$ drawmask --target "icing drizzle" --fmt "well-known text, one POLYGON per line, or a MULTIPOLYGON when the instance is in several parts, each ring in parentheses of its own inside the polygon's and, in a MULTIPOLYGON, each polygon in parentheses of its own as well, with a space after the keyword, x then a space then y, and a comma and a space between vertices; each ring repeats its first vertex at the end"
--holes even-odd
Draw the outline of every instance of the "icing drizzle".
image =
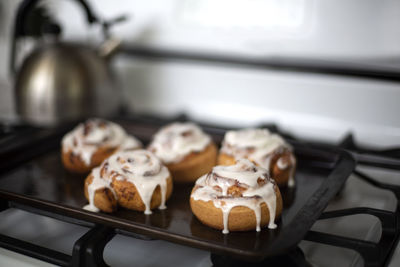
MULTIPOLYGON (((249 129, 244 129, 236 131, 228 131, 225 135, 223 143, 220 151, 228 155, 233 155, 235 159, 246 158, 252 161, 270 171, 270 162, 275 153, 283 151, 285 149, 292 151, 292 147, 278 134, 273 134, 267 129, 249 129)), ((284 162, 281 157, 277 162, 277 167, 282 170, 283 170, 296 163, 296 160, 292 154, 290 157, 290 162, 284 162)), ((294 173, 294 167, 290 171, 288 186, 295 186, 294 173)))
POLYGON ((261 213, 261 204, 265 203, 269 210, 269 221, 268 228, 273 229, 277 227, 275 223, 276 207, 276 202, 275 181, 269 175, 266 169, 257 166, 247 159, 239 159, 235 165, 227 166, 215 166, 211 172, 199 178, 196 182, 196 188, 192 193, 191 197, 195 200, 201 200, 207 202, 212 201, 214 206, 222 210, 223 216, 223 222, 224 228, 222 232, 225 234, 229 233, 228 224, 229 214, 233 207, 242 206, 247 207, 254 211, 256 218, 256 231, 260 231, 261 213))
POLYGON ((92 155, 97 151, 99 147, 103 147, 119 148, 119 150, 130 150, 142 147, 141 142, 134 137, 128 135, 122 127, 112 122, 96 118, 94 119, 90 119, 85 122, 80 124, 70 132, 63 137, 62 141, 62 145, 64 152, 69 150, 76 155, 80 155, 81 160, 88 166, 90 167, 92 155))
POLYGON ((165 209, 166 194, 167 188, 167 178, 171 176, 168 170, 154 154, 146 150, 135 150, 133 151, 123 151, 116 153, 104 161, 103 162, 100 167, 93 169, 91 174, 94 178, 92 183, 88 186, 89 204, 84 207, 85 210, 98 211, 98 208, 94 204, 94 195, 97 189, 108 188, 115 194, 113 195, 117 197, 113 189, 113 183, 114 179, 121 181, 127 181, 134 184, 145 206, 145 214, 151 214, 150 205, 153 193, 157 186, 160 186, 161 192, 161 203, 158 209, 165 209))
POLYGON ((88 190, 89 204, 84 206, 83 209, 85 209, 93 212, 97 212, 101 211, 94 205, 94 197, 96 190, 104 188, 108 188, 113 193, 115 198, 117 199, 116 193, 110 185, 111 180, 107 179, 103 179, 103 178, 100 172, 100 167, 97 167, 92 170, 92 173, 93 179, 91 183, 88 187, 88 190))
POLYGON ((153 140, 149 146, 150 150, 155 153, 157 157, 161 159, 165 163, 175 163, 180 161, 191 152, 197 152, 201 151, 211 142, 211 138, 207 135, 196 125, 192 123, 172 123, 162 128, 155 135, 153 140))

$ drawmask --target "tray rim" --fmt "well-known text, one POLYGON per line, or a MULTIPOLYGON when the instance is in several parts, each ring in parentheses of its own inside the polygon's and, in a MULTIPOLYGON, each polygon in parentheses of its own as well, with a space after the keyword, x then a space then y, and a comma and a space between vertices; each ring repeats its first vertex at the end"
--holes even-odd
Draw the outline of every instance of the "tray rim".
MULTIPOLYGON (((273 242, 272 246, 262 249, 250 251, 226 247, 222 244, 210 243, 195 237, 189 237, 169 232, 163 229, 123 219, 110 215, 102 213, 95 213, 67 205, 5 190, 0 188, 0 200, 13 202, 42 211, 58 215, 56 219, 71 222, 71 220, 64 220, 63 217, 68 217, 78 221, 83 221, 87 223, 102 224, 114 228, 137 234, 201 249, 209 251, 213 253, 235 257, 251 261, 260 261, 268 257, 279 255, 295 247, 304 237, 318 218, 330 201, 340 189, 354 169, 356 164, 355 160, 351 154, 341 149, 335 149, 319 148, 315 145, 311 145, 307 144, 307 147, 318 151, 334 153, 338 156, 337 162, 329 174, 318 188, 309 198, 296 214, 291 222, 283 228, 278 238, 273 242), (299 228, 298 217, 308 226, 299 228), (313 207, 315 212, 311 215, 306 208, 313 207), (277 242, 280 240, 290 240, 286 242, 277 242), (321 202, 322 197, 326 199, 321 202)), ((32 159, 40 156, 40 153, 32 159)), ((23 165, 26 161, 19 163, 23 165)), ((28 212, 39 213, 34 211, 28 212)), ((50 217, 49 215, 41 214, 50 217)), ((50 148, 47 153, 51 151, 50 148)))

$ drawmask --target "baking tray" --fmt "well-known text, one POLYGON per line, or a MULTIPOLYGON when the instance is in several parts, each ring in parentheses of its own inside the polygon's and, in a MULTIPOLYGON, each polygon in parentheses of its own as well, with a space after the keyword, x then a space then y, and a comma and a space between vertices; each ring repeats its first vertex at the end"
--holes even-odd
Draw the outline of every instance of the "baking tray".
MULTIPOLYGON (((258 261, 268 257, 282 254, 292 249, 300 242, 331 200, 339 191, 356 165, 353 159, 346 151, 333 149, 322 149, 317 146, 293 140, 288 140, 293 146, 299 164, 295 173, 296 185, 293 189, 283 189, 284 210, 281 217, 277 222, 278 228, 274 230, 264 229, 260 232, 254 231, 224 234, 201 224, 191 213, 189 199, 192 185, 175 185, 173 193, 167 204, 167 210, 154 210, 153 215, 145 215, 140 212, 119 209, 115 214, 95 213, 81 209, 87 202, 84 197, 83 188, 84 176, 74 175, 64 170, 60 156, 60 141, 65 131, 56 129, 53 136, 46 141, 41 140, 39 145, 41 148, 36 156, 30 153, 26 161, 19 160, 19 164, 0 173, 0 198, 14 205, 20 205, 31 211, 49 215, 56 214, 62 219, 79 224, 100 224, 121 230, 120 232, 173 242, 210 251, 217 254, 225 255, 250 261, 258 261)), ((131 134, 137 136, 146 145, 160 126, 170 121, 159 119, 136 119, 113 120, 119 123, 131 134)), ((213 138, 218 145, 222 139, 226 128, 200 124, 213 138)), ((26 146, 27 151, 31 148, 26 146)))

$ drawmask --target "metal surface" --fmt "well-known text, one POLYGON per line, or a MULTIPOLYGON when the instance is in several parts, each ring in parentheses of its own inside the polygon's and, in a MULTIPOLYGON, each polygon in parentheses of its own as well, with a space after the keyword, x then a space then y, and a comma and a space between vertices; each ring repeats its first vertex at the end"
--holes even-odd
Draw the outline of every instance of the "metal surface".
MULTIPOLYGON (((106 41, 101 45, 98 51, 82 45, 61 42, 57 40, 61 27, 49 18, 45 19, 40 17, 36 20, 38 31, 29 30, 28 19, 33 11, 38 0, 26 0, 21 3, 16 15, 14 35, 12 41, 12 54, 10 58, 10 67, 14 73, 17 55, 17 41, 23 37, 33 37, 40 40, 31 54, 25 58, 15 77, 15 91, 17 112, 23 120, 36 124, 48 125, 80 118, 87 116, 105 116, 115 113, 118 109, 120 103, 118 87, 114 76, 109 65, 109 60, 120 45, 120 41, 106 37, 106 41), (44 30, 50 28, 54 29, 48 33, 44 30), (43 42, 47 39, 52 39, 52 42, 43 42), (49 36, 53 38, 43 38, 49 36)), ((102 22, 93 13, 84 0, 78 0, 87 15, 87 20, 89 24, 102 22)), ((113 23, 111 22, 103 32, 108 33, 108 27, 113 23)))
POLYGON ((312 267, 306 260, 303 252, 297 247, 284 255, 268 258, 260 262, 249 262, 243 261, 233 258, 219 255, 215 254, 211 254, 211 261, 214 267, 240 267, 244 266, 249 267, 258 267, 273 266, 308 267, 312 267))
POLYGON ((3 235, 0 235, 0 246, 9 250, 42 260, 59 266, 68 266, 71 258, 69 255, 52 250, 42 247, 36 245, 3 235))
MULTIPOLYGON (((26 21, 32 10, 37 4, 40 0, 24 0, 19 6, 15 18, 15 23, 13 31, 13 37, 11 40, 11 54, 9 64, 10 72, 15 75, 16 71, 16 52, 17 54, 16 48, 16 44, 19 37, 33 35, 28 31, 29 27, 26 26, 26 21)), ((89 6, 84 0, 76 0, 81 5, 83 9, 86 14, 86 19, 89 24, 93 23, 98 22, 98 18, 94 15, 89 6)))
POLYGON ((194 52, 189 52, 178 50, 155 48, 151 48, 140 46, 125 46, 120 50, 126 55, 135 57, 152 59, 164 61, 181 61, 194 62, 195 64, 202 63, 215 65, 222 64, 235 67, 244 67, 248 68, 270 70, 306 73, 314 73, 339 76, 372 79, 378 80, 400 82, 400 70, 395 68, 385 68, 378 64, 367 64, 364 62, 351 62, 328 60, 320 60, 303 58, 265 57, 236 56, 236 55, 194 52))
MULTIPOLYGON (((333 150, 321 151, 316 147, 312 147, 299 143, 293 143, 299 162, 299 167, 296 175, 297 185, 295 190, 283 190, 282 194, 285 200, 285 207, 282 217, 278 222, 279 226, 275 231, 266 229, 261 232, 232 233, 228 235, 224 235, 219 231, 211 229, 203 225, 193 217, 188 202, 191 187, 177 185, 165 211, 155 211, 150 217, 140 213, 121 209, 114 214, 93 213, 86 211, 81 208, 86 202, 83 193, 82 181, 84 177, 69 174, 62 167, 59 155, 59 139, 46 144, 48 152, 34 159, 3 175, 0 180, 0 198, 5 199, 11 203, 21 204, 51 213, 61 215, 60 217, 72 218, 104 225, 109 227, 195 247, 207 250, 217 254, 227 255, 255 261, 286 252, 295 247, 297 243, 301 240, 326 206, 331 198, 339 191, 342 185, 354 167, 354 162, 347 153, 333 150)), ((119 121, 127 130, 139 137, 146 143, 158 128, 158 124, 146 123, 135 121, 119 121)), ((209 131, 215 139, 219 139, 223 136, 209 131)), ((221 130, 216 128, 216 133, 221 130)))
POLYGON ((382 226, 382 234, 378 243, 347 237, 334 235, 315 231, 309 231, 304 239, 307 240, 325 244, 347 248, 357 251, 363 257, 366 267, 376 267, 384 265, 398 238, 398 219, 399 221, 398 210, 396 213, 370 208, 351 208, 349 209, 324 212, 320 218, 321 220, 358 214, 369 214, 378 217, 382 226))
MULTIPOLYGON (((118 89, 106 59, 101 57, 96 51, 83 46, 61 43, 54 43, 35 51, 26 58, 17 76, 15 85, 17 110, 20 116, 27 121, 38 124, 53 124, 62 121, 71 120, 88 116, 105 116, 116 112, 120 102, 118 89)), ((107 53, 112 53, 112 48, 116 49, 117 45, 107 44, 107 53)))
POLYGON ((39 155, 41 153, 46 152, 46 147, 42 145, 48 142, 55 138, 58 140, 65 132, 68 128, 77 123, 71 123, 66 128, 62 127, 58 128, 59 130, 38 128, 39 127, 25 126, 27 127, 19 126, 4 126, 0 125, 0 130, 7 128, 7 131, 3 131, 0 137, 0 145, 1 149, 0 154, 0 173, 8 169, 13 166, 17 166, 21 162, 25 161, 29 158, 39 155), (30 149, 26 151, 26 147, 30 147, 30 149))

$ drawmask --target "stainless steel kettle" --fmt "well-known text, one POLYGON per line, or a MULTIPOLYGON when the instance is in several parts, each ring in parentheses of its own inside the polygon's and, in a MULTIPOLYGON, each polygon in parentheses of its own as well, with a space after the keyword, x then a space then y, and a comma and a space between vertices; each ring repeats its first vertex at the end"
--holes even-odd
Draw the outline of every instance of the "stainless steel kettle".
MULTIPOLYGON (((16 74, 15 85, 16 102, 17 112, 23 120, 34 124, 45 125, 51 125, 70 120, 74 120, 90 116, 110 116, 118 110, 120 103, 119 90, 114 76, 110 68, 109 60, 120 44, 118 40, 108 39, 96 50, 85 45, 57 42, 48 43, 36 49, 26 57, 16 74)), ((30 35, 24 28, 28 12, 36 5, 37 0, 25 0, 21 5, 17 13, 13 45, 11 68, 14 68, 16 55, 15 42, 19 37, 30 35)), ((88 23, 99 22, 84 1, 78 0, 83 6, 86 12, 88 23)), ((50 33, 59 33, 59 26, 46 20, 47 25, 41 25, 40 29, 50 29, 50 33)))

